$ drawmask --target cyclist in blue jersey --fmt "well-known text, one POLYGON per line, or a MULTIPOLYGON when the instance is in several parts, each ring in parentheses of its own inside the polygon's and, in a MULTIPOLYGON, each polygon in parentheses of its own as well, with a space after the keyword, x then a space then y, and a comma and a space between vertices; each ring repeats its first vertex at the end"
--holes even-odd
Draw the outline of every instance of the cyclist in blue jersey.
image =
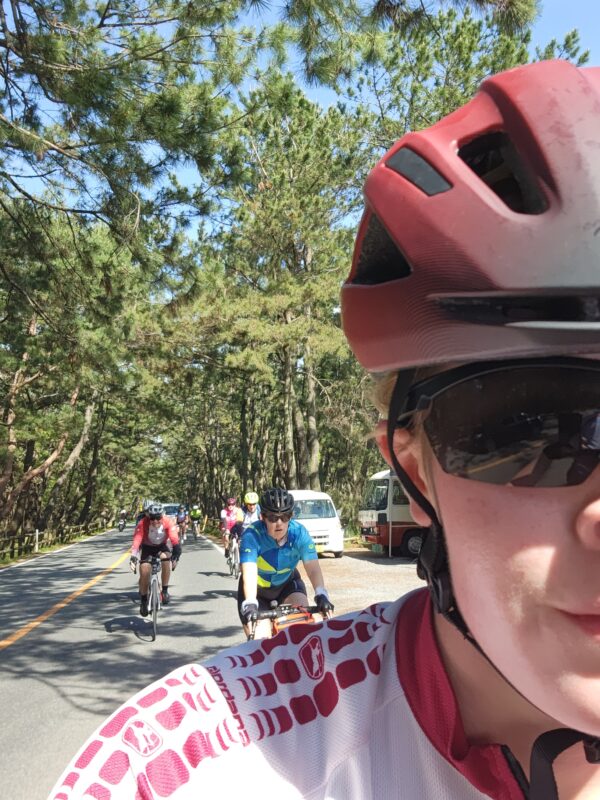
MULTIPOLYGON (((240 558, 242 573, 238 587, 238 612, 247 636, 249 631, 248 624, 253 614, 259 610, 268 610, 273 602, 307 606, 308 602, 306 587, 296 567, 301 560, 315 592, 315 603, 324 616, 330 616, 334 608, 329 598, 313 540, 304 526, 291 518, 295 499, 287 490, 280 488, 271 488, 266 490, 260 498, 261 520, 252 524, 243 532, 240 550, 240 558)), ((270 631, 270 622, 262 620, 257 625, 255 633, 256 638, 268 636, 270 631)))

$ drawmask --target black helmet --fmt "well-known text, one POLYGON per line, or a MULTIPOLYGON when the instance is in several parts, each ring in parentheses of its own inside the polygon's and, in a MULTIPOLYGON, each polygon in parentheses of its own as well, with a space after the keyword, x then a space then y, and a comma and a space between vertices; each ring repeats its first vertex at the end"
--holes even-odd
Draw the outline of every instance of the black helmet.
POLYGON ((260 499, 260 503, 261 511, 267 511, 277 513, 287 513, 292 511, 294 504, 294 498, 286 489, 275 487, 264 491, 260 499))
POLYGON ((151 520, 158 520, 162 518, 164 511, 162 504, 157 503, 153 503, 147 507, 146 512, 151 520))

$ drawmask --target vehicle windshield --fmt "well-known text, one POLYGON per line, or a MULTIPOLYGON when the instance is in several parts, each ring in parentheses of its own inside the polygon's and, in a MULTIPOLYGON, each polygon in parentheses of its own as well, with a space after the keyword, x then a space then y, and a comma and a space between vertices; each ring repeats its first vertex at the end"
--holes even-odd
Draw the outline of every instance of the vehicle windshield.
POLYGON ((166 504, 168 505, 164 505, 164 514, 167 516, 176 516, 178 511, 179 506, 176 504, 166 504))
POLYGON ((307 499, 295 501, 293 513, 295 518, 302 519, 333 518, 337 515, 332 502, 327 499, 307 499))
POLYGON ((362 506, 364 510, 383 510, 387 509, 388 499, 388 487, 389 483, 388 479, 380 479, 378 480, 372 480, 368 482, 362 506))

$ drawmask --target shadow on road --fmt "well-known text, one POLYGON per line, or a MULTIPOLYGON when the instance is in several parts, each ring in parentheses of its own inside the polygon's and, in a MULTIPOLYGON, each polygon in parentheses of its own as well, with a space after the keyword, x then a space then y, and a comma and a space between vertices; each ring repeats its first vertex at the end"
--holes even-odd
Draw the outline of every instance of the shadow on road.
MULTIPOLYGON (((121 567, 88 589, 30 633, 3 650, 0 676, 22 684, 24 693, 28 691, 32 680, 45 685, 73 708, 104 717, 127 697, 185 663, 204 661, 232 644, 244 641, 239 623, 231 624, 234 615, 217 610, 222 598, 228 598, 222 606, 234 607, 235 590, 233 580, 230 589, 211 589, 210 576, 223 577, 218 571, 206 571, 205 585, 186 593, 174 587, 172 605, 160 611, 158 636, 155 642, 150 642, 150 624, 137 613, 139 598, 136 588, 110 590, 111 583, 128 580, 121 567)), ((0 591, 4 624, 0 633, 2 639, 52 608, 115 562, 129 547, 131 531, 87 541, 83 546, 36 560, 34 567, 3 570, 0 591)), ((193 551, 211 548, 198 541, 193 551)))

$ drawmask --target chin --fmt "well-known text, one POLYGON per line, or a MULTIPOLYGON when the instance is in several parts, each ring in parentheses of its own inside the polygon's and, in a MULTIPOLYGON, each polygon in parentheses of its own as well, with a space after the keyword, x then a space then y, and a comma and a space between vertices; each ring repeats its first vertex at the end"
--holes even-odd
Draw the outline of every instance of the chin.
POLYGON ((546 672, 540 675, 534 686, 521 687, 522 694, 536 707, 549 717, 553 723, 552 727, 568 727, 595 736, 600 736, 600 677, 587 677, 570 673, 550 675, 546 672), (542 691, 544 686, 551 687, 547 692, 542 691))
POLYGON ((557 685, 561 691, 559 707, 555 716, 564 725, 594 736, 600 736, 600 677, 583 676, 571 674, 560 678, 557 685))

